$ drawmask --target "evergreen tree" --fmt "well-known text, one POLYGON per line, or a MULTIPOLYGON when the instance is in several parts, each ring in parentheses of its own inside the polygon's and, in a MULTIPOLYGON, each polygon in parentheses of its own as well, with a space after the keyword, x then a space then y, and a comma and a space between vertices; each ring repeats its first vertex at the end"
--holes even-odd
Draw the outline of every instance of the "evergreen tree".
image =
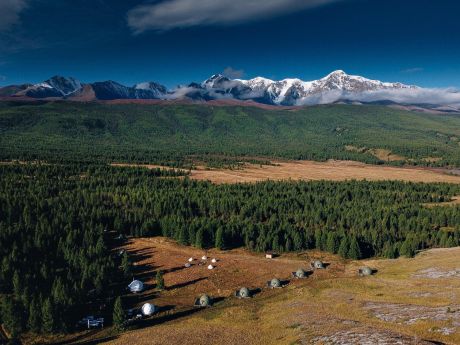
POLYGON ((126 250, 123 253, 121 263, 121 267, 123 274, 125 278, 131 278, 132 276, 132 265, 129 258, 129 255, 126 250))
POLYGON ((349 249, 347 255, 348 258, 355 259, 355 260, 361 258, 361 252, 359 244, 357 240, 356 236, 353 236, 351 240, 349 249))
POLYGON ((16 338, 23 330, 22 310, 22 306, 15 299, 9 298, 5 298, 2 303, 1 308, 2 306, 2 320, 6 328, 11 334, 13 338, 16 338))
POLYGON ((220 250, 224 249, 224 239, 223 228, 221 227, 219 227, 216 233, 215 243, 215 247, 220 250))
POLYGON ((338 247, 336 233, 334 232, 329 232, 327 235, 326 251, 333 253, 337 253, 338 251, 338 247))
POLYGON ((32 331, 33 332, 39 332, 41 327, 41 310, 39 305, 36 300, 37 299, 33 299, 29 306, 29 312, 27 324, 28 329, 32 331))
POLYGON ((114 304, 113 315, 113 324, 115 329, 119 331, 120 331, 124 330, 125 326, 126 318, 125 313, 123 309, 123 306, 121 297, 119 295, 116 300, 114 304))
POLYGON ((315 248, 318 249, 322 249, 322 234, 321 230, 317 229, 316 231, 315 229, 315 248))
POLYGON ((202 249, 204 246, 204 242, 203 229, 200 228, 196 233, 195 238, 195 246, 198 248, 202 249))
POLYGON ((50 299, 46 299, 43 304, 41 313, 42 315, 42 331, 46 333, 51 333, 54 331, 55 327, 55 322, 54 309, 50 299))
POLYGON ((338 252, 339 255, 344 258, 347 258, 348 254, 349 247, 349 243, 348 236, 346 235, 344 235, 341 240, 339 247, 338 252))
POLYGON ((165 288, 164 280, 162 271, 160 270, 158 270, 156 274, 156 285, 157 289, 162 290, 165 288))

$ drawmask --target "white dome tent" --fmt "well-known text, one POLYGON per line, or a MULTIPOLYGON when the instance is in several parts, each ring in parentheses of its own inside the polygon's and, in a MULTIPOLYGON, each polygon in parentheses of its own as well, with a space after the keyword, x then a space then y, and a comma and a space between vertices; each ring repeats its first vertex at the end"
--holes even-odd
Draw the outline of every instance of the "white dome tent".
POLYGON ((204 261, 206 261, 208 259, 206 255, 203 255, 201 259, 204 261))
POLYGON ((128 286, 129 290, 133 293, 135 293, 142 292, 144 289, 144 285, 141 281, 137 280, 133 280, 128 286))
POLYGON ((158 311, 158 307, 150 303, 146 303, 142 306, 141 310, 143 315, 146 316, 150 316, 157 312, 158 311))
POLYGON ((194 261, 193 257, 191 257, 187 260, 190 262, 193 262, 194 261))
POLYGON ((213 263, 217 263, 217 259, 215 258, 214 258, 210 261, 213 263))
POLYGON ((215 267, 214 266, 210 264, 210 266, 209 264, 207 268, 210 270, 214 269, 215 267))

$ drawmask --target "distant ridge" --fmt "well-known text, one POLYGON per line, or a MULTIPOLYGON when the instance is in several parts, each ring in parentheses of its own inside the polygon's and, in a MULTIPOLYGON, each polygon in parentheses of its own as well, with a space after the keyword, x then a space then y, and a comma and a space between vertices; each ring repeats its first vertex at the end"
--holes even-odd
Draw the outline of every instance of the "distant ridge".
POLYGON ((126 86, 114 81, 104 81, 85 84, 74 78, 70 77, 55 76, 38 84, 13 85, 0 88, 0 97, 16 97, 36 99, 56 99, 92 101, 97 100, 160 100, 169 101, 186 100, 203 102, 218 101, 233 100, 268 105, 281 106, 293 106, 338 103, 385 103, 433 109, 448 109, 455 112, 460 108, 460 93, 449 92, 447 96, 456 95, 459 105, 442 101, 437 102, 417 96, 426 92, 430 97, 430 90, 397 82, 384 82, 354 75, 350 75, 341 70, 337 70, 320 79, 307 82, 297 78, 290 78, 277 81, 261 77, 246 80, 242 79, 231 79, 221 74, 216 74, 200 83, 195 82, 169 90, 165 86, 153 81, 139 83, 132 86, 126 86))

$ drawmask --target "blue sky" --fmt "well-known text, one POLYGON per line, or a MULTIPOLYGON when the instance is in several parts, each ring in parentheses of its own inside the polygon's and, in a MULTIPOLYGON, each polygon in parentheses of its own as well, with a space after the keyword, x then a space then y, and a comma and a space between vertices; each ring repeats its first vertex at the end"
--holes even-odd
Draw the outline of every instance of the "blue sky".
POLYGON ((170 87, 180 84, 203 80, 212 74, 225 71, 232 76, 251 78, 259 75, 274 79, 296 77, 306 80, 317 79, 336 69, 342 69, 349 73, 387 81, 396 81, 428 87, 460 87, 460 27, 458 20, 460 1, 454 0, 192 0, 160 0, 154 1, 126 0, 0 0, 0 85, 42 81, 53 75, 73 76, 85 82, 112 79, 128 85, 147 80, 157 81, 170 87))

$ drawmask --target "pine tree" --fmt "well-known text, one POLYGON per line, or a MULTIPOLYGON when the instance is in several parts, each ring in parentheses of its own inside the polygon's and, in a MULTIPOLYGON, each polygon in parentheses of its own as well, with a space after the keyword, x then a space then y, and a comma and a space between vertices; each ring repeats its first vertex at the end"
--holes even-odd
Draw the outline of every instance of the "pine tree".
POLYGON ((54 310, 53 306, 50 300, 51 299, 46 299, 43 304, 42 307, 42 331, 46 333, 51 333, 55 330, 54 310))
POLYGON ((349 242, 347 234, 342 237, 338 251, 338 253, 341 257, 346 258, 347 258, 349 246, 349 242))
POLYGON ((126 317, 123 308, 122 300, 120 296, 116 299, 114 306, 113 313, 113 323, 114 327, 117 331, 121 331, 124 330, 125 326, 126 317))
POLYGON ((337 253, 338 249, 337 240, 335 232, 330 232, 327 235, 326 251, 333 253, 337 253))
POLYGON ((125 278, 130 278, 132 275, 132 266, 127 251, 124 251, 122 256, 121 267, 125 278))
POLYGON ((23 330, 22 310, 22 306, 15 300, 11 298, 5 298, 2 303, 2 308, 1 312, 2 316, 2 320, 6 328, 11 334, 14 338, 18 336, 23 330))
POLYGON ((321 230, 317 229, 316 231, 315 229, 315 248, 318 249, 322 249, 322 235, 321 230))
POLYGON ((41 326, 40 322, 41 318, 41 312, 40 307, 36 300, 37 299, 33 299, 29 306, 29 312, 27 324, 28 329, 33 332, 39 332, 41 326))
POLYGON ((165 288, 164 280, 162 271, 160 270, 158 270, 156 274, 156 285, 157 289, 162 290, 165 288))
POLYGON ((347 255, 347 257, 353 259, 360 259, 361 257, 361 252, 359 244, 356 237, 354 235, 350 243, 350 246, 347 255))
POLYGON ((224 249, 224 238, 223 231, 222 227, 219 227, 216 233, 215 243, 215 247, 220 250, 224 249))
POLYGON ((203 231, 201 228, 196 232, 195 239, 195 246, 198 248, 202 249, 204 244, 203 242, 204 238, 203 231))

